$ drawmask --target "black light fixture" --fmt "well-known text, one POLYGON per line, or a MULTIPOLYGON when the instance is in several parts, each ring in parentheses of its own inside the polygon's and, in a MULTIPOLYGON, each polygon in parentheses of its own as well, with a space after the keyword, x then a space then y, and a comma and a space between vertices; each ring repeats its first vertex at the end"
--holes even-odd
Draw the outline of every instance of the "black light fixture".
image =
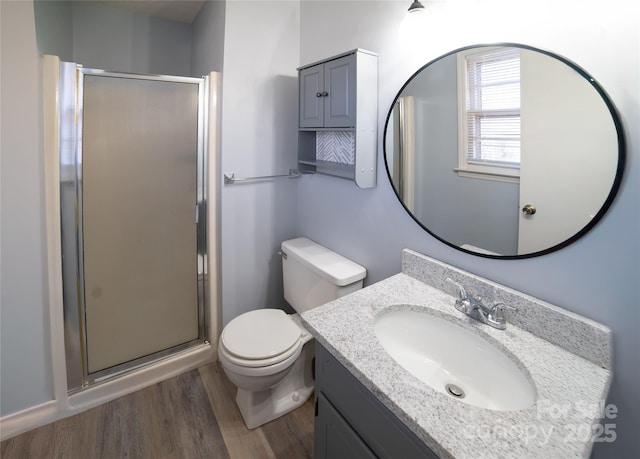
POLYGON ((414 0, 413 2, 408 9, 409 14, 410 13, 415 12, 422 10, 424 10, 425 7, 424 6, 419 0, 414 0))

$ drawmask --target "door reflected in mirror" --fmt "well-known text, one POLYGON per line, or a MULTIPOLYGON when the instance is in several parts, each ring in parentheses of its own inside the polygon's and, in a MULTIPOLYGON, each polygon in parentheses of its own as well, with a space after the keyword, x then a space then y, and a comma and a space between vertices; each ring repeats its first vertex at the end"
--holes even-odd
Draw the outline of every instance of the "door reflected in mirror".
POLYGON ((561 248, 578 239, 596 224, 613 200, 621 179, 625 153, 621 124, 613 104, 598 83, 583 70, 564 58, 524 45, 507 44, 503 45, 480 45, 453 51, 425 65, 408 80, 398 94, 389 112, 385 130, 385 158, 388 174, 395 191, 405 208, 422 227, 443 242, 467 252, 495 258, 517 258, 541 255, 561 248))

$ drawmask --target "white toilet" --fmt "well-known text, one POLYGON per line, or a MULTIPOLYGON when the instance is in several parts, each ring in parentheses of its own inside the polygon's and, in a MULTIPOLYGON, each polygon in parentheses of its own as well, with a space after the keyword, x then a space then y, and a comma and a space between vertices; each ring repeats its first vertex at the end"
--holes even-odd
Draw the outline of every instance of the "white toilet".
MULTIPOLYGON (((245 313, 233 319, 224 327, 219 341, 218 352, 220 361, 227 376, 238 387, 236 401, 248 428, 252 429, 281 416, 302 405, 313 393, 313 372, 314 343, 311 336, 301 324, 298 314, 288 315, 280 309, 260 309, 245 313)), ((326 303, 362 288, 366 272, 365 268, 306 238, 298 238, 282 242, 284 296, 288 303, 299 313, 326 303)))

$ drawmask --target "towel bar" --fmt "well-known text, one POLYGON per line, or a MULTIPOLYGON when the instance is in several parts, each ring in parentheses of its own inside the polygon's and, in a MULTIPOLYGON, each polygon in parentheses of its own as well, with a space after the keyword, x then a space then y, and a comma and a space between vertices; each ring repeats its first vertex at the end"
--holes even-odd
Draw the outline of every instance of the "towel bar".
POLYGON ((233 184, 237 182, 243 182, 263 180, 285 177, 290 178, 299 178, 301 175, 299 171, 295 169, 290 169, 288 174, 273 175, 263 176, 250 177, 240 178, 235 177, 235 173, 230 173, 224 174, 224 184, 233 184))

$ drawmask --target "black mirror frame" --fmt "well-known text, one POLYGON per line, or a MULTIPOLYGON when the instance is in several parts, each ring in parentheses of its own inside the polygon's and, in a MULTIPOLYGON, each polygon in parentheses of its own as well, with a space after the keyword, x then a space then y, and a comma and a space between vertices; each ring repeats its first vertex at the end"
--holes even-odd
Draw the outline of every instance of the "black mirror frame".
POLYGON ((485 258, 505 260, 523 259, 541 256, 557 251, 575 242, 587 233, 602 219, 614 200, 620 187, 626 162, 626 144, 621 119, 615 106, 603 87, 588 73, 582 68, 570 60, 554 53, 531 46, 517 43, 504 42, 502 43, 479 44, 462 47, 449 52, 430 61, 418 69, 401 87, 393 100, 385 122, 383 140, 384 163, 387 176, 397 198, 405 210, 419 226, 436 239, 453 248, 462 252, 485 258), (618 162, 613 183, 606 199, 597 214, 581 229, 572 236, 559 244, 540 251, 519 255, 493 255, 476 252, 462 248, 451 243, 431 231, 420 221, 415 216, 407 207, 402 200, 393 182, 387 159, 387 129, 393 113, 393 108, 404 89, 425 69, 432 64, 448 56, 465 50, 485 47, 515 47, 535 51, 561 61, 585 78, 603 99, 611 115, 617 133, 618 149, 618 162))

